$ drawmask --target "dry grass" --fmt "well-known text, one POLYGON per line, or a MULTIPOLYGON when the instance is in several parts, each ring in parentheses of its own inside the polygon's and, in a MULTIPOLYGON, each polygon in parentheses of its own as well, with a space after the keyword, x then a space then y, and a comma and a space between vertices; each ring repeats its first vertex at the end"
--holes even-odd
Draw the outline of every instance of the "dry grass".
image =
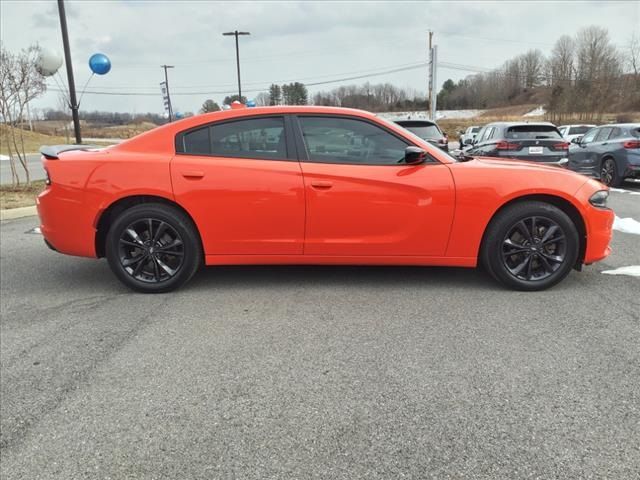
MULTIPOLYGON (((54 145, 67 143, 66 138, 65 137, 45 135, 40 133, 28 131, 21 131, 16 131, 16 136, 19 143, 20 133, 22 133, 24 140, 24 151, 27 153, 33 153, 38 151, 42 145, 54 145)), ((9 155, 9 147, 8 142, 12 141, 10 133, 13 128, 5 125, 0 125, 0 154, 9 155)), ((14 150, 13 144, 11 144, 11 151, 14 150)))
POLYGON ((0 209, 10 209, 35 205, 36 196, 44 189, 45 185, 44 180, 40 181, 33 181, 30 186, 13 187, 4 185, 0 186, 0 209))

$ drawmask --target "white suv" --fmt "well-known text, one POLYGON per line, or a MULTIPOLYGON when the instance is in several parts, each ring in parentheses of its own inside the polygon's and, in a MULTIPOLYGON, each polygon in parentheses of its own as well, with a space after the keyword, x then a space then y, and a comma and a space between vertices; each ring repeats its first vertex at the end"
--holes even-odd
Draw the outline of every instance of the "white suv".
POLYGON ((575 139, 582 137, 588 131, 597 125, 585 124, 576 124, 574 125, 565 125, 558 127, 559 130, 564 139, 565 139, 569 142, 571 142, 575 139))

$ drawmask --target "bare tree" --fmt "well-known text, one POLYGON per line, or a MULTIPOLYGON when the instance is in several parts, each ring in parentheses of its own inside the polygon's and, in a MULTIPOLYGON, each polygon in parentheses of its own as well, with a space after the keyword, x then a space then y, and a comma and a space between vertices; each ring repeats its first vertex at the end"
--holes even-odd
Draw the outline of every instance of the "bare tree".
POLYGON ((24 129, 20 128, 18 124, 23 121, 28 103, 42 94, 46 91, 45 78, 36 70, 36 60, 40 49, 36 46, 32 46, 16 54, 12 54, 0 46, 0 113, 7 127, 3 130, 10 159, 12 178, 12 183, 17 186, 21 183, 15 163, 16 159, 24 171, 27 185, 30 184, 30 174, 28 168, 24 144, 24 129))

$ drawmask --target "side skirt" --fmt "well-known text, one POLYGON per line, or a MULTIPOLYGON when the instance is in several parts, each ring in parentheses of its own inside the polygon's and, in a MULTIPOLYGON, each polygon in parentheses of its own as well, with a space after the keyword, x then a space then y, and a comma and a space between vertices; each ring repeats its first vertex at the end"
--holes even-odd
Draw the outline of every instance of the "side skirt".
POLYGON ((477 257, 440 257, 418 256, 334 256, 312 255, 205 255, 205 261, 206 265, 310 265, 367 265, 428 266, 477 267, 477 257))

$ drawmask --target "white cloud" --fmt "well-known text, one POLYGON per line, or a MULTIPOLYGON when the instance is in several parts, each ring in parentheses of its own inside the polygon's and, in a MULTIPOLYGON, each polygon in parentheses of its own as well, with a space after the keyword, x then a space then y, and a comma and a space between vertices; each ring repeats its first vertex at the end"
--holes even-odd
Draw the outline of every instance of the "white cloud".
MULTIPOLYGON (((529 48, 540 48, 545 53, 561 34, 574 34, 580 27, 595 24, 608 28, 614 42, 623 46, 640 22, 640 2, 303 2, 123 1, 66 1, 76 83, 82 86, 90 74, 87 63, 90 54, 100 51, 111 57, 113 67, 109 75, 91 80, 90 89, 108 91, 152 92, 153 96, 122 97, 85 95, 82 108, 87 110, 162 111, 158 82, 163 80, 160 64, 173 64, 170 81, 177 110, 196 110, 208 96, 220 102, 225 93, 188 96, 176 94, 191 91, 234 93, 236 81, 233 39, 220 35, 224 31, 236 29, 250 31, 252 36, 241 38, 242 79, 247 91, 260 89, 273 81, 324 78, 331 75, 423 61, 427 58, 427 30, 433 28, 441 61, 491 68, 529 48)), ((11 50, 18 50, 36 42, 62 51, 57 9, 52 1, 23 1, 1 0, 1 43, 11 50)), ((390 81, 400 86, 426 90, 426 68, 372 78, 371 82, 390 81)), ((438 73, 439 84, 448 78, 456 80, 471 72, 441 69, 438 73)), ((50 92, 36 106, 56 107, 58 94, 50 92)))

